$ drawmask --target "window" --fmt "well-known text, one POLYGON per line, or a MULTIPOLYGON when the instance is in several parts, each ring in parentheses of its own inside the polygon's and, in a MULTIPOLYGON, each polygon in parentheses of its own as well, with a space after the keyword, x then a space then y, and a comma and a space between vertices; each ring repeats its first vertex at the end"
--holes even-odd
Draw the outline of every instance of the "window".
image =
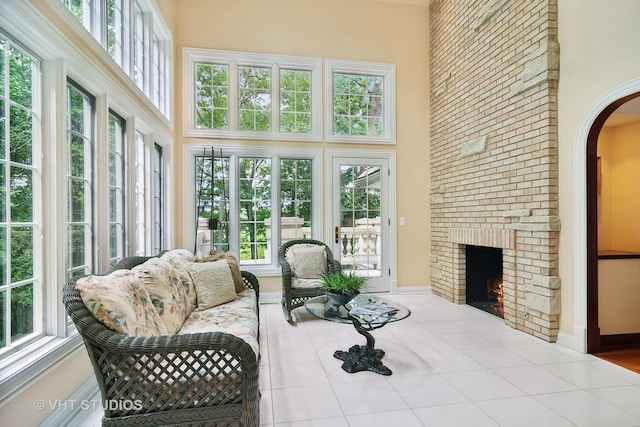
POLYGON ((330 90, 325 92, 327 109, 325 123, 327 127, 327 142, 395 143, 395 66, 391 64, 380 64, 349 61, 326 60, 325 77, 326 81, 330 83, 330 90))
POLYGON ((115 60, 117 64, 126 69, 125 58, 125 46, 127 42, 126 31, 127 26, 125 20, 128 15, 125 11, 126 4, 125 0, 106 0, 107 16, 107 41, 106 39, 107 50, 111 56, 115 60))
POLYGON ((94 117, 95 113, 94 98, 71 82, 67 86, 67 163, 68 171, 67 206, 67 279, 81 276, 90 273, 93 267, 94 235, 93 225, 94 217, 94 204, 93 200, 94 188, 94 117))
POLYGON ((272 222, 271 214, 273 207, 271 202, 272 176, 271 159, 259 157, 239 157, 237 166, 238 172, 238 193, 239 213, 238 222, 239 226, 240 256, 241 263, 271 263, 271 256, 267 249, 267 223, 272 222))
POLYGON ((320 69, 321 60, 317 58, 285 56, 184 48, 184 81, 185 105, 183 118, 188 136, 315 141, 321 140, 321 85, 322 77, 320 69))
POLYGON ((163 220, 164 197, 163 188, 164 185, 163 180, 163 154, 162 147, 158 144, 154 144, 153 178, 153 234, 153 254, 157 254, 164 249, 163 220))
POLYGON ((308 159, 281 159, 280 168, 280 193, 281 209, 280 213, 281 223, 281 243, 294 239, 311 238, 312 192, 312 161, 308 159))
POLYGON ((123 70, 165 117, 169 118, 170 110, 169 90, 170 70, 169 64, 171 45, 171 36, 155 3, 149 0, 62 0, 66 7, 82 24, 123 70))
POLYGON ((136 1, 134 8, 134 22, 133 63, 133 82, 145 93, 145 84, 146 68, 145 59, 148 55, 145 52, 145 46, 149 45, 145 41, 145 35, 147 28, 144 14, 139 4, 136 1))
POLYGON ((0 352, 17 344, 22 339, 42 330, 41 316, 42 302, 40 291, 41 280, 36 274, 42 264, 36 237, 40 235, 41 223, 37 215, 37 205, 40 199, 38 178, 40 174, 36 163, 39 158, 38 123, 39 111, 35 110, 39 93, 39 62, 11 42, 0 35, 0 352))
POLYGON ((139 132, 135 133, 135 156, 134 160, 135 186, 135 219, 136 223, 135 246, 135 255, 142 256, 146 254, 147 242, 147 212, 148 200, 147 200, 145 164, 145 143, 143 135, 139 132))
MULTIPOLYGON (((101 40, 107 40, 107 28, 104 12, 108 0, 46 0, 46 5, 51 14, 33 16, 33 2, 12 1, 0 14, 0 26, 11 31, 12 38, 0 33, 0 391, 0 405, 76 350, 82 342, 65 313, 60 290, 63 282, 87 273, 104 272, 123 254, 151 255, 154 247, 161 247, 172 233, 153 225, 165 222, 166 194, 156 192, 159 202, 154 205, 154 142, 170 147, 173 136, 169 122, 152 108, 148 96, 117 76, 124 76, 103 45, 98 44, 64 5, 77 6, 77 15, 102 32, 101 40), (74 43, 82 38, 84 47, 96 50, 90 62, 87 53, 74 43), (143 225, 142 238, 136 239, 134 224, 143 225)), ((137 3, 148 22, 144 43, 149 43, 151 34, 157 34, 160 51, 171 45, 162 31, 162 21, 154 18, 155 2, 146 0, 122 0, 123 10, 132 12, 137 3)), ((131 65, 132 40, 124 41, 124 63, 131 65)), ((163 178, 170 172, 165 150, 163 167, 156 168, 163 178)), ((158 63, 164 73, 171 68, 171 56, 158 63)), ((124 17, 123 26, 133 22, 124 17)))
POLYGON ((126 151, 125 126, 125 121, 114 112, 110 112, 109 117, 109 133, 108 137, 109 145, 109 158, 108 162, 109 186, 109 252, 110 266, 112 267, 126 255, 125 220, 126 213, 125 194, 125 155, 126 151))
POLYGON ((321 186, 312 176, 320 177, 320 149, 307 149, 308 154, 301 155, 297 149, 281 148, 256 151, 245 147, 233 147, 224 156, 218 152, 212 157, 211 150, 205 149, 199 152, 193 148, 194 165, 190 179, 194 184, 193 211, 196 215, 195 230, 196 252, 203 254, 212 249, 223 251, 229 250, 239 255, 241 265, 262 268, 277 268, 277 250, 282 242, 297 238, 320 238, 321 230, 321 186))

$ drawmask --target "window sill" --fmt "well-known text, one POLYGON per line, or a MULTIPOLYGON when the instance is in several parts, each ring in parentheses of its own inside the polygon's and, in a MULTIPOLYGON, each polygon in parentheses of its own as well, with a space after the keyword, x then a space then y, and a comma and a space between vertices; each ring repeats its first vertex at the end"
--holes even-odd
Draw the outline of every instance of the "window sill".
POLYGON ((48 370, 55 364, 67 357, 70 353, 82 345, 82 341, 77 332, 74 336, 67 338, 61 338, 50 336, 46 336, 29 345, 6 358, 0 364, 0 387, 3 391, 0 401, 0 406, 16 394, 16 392, 29 383, 48 370))

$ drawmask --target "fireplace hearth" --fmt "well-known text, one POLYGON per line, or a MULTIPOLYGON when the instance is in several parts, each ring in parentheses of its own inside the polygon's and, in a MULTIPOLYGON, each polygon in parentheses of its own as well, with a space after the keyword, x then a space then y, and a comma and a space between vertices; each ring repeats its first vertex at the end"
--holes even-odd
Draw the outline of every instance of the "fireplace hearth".
POLYGON ((466 245, 466 303, 480 309, 504 319, 503 296, 503 254, 500 248, 466 245))

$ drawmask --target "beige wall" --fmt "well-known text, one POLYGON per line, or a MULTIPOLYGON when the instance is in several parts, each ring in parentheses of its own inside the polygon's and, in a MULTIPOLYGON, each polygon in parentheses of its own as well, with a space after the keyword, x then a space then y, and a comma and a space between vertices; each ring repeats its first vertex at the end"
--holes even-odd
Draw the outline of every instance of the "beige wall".
MULTIPOLYGON (((577 288, 585 290, 586 282, 576 283, 574 265, 578 261, 574 256, 576 235, 574 229, 576 216, 581 214, 573 205, 578 182, 574 177, 574 148, 582 120, 595 103, 616 87, 640 76, 640 56, 632 53, 637 51, 637 41, 640 37, 640 27, 637 23, 640 12, 640 2, 633 0, 620 0, 607 3, 605 8, 600 0, 562 0, 558 2, 560 58, 560 79, 558 95, 559 168, 559 186, 560 216, 562 227, 560 235, 560 275, 562 279, 562 305, 560 323, 560 331, 573 335, 576 317, 574 296, 577 288)), ((586 302, 578 303, 578 308, 582 309, 586 302)), ((579 210, 586 209, 580 205, 579 210)))
POLYGON ((57 404, 64 405, 66 399, 78 390, 94 374, 85 347, 81 346, 78 350, 74 351, 62 361, 50 367, 49 370, 19 392, 16 396, 0 407, 0 421, 3 426, 35 426, 41 424, 45 419, 53 414, 54 409, 64 407, 57 404), (44 403, 44 409, 35 408, 40 403, 44 403))
MULTIPOLYGON (((326 148, 336 147, 390 150, 397 150, 397 217, 405 217, 406 225, 398 228, 398 286, 428 285, 429 233, 428 190, 429 186, 428 131, 428 7, 359 0, 344 1, 340 0, 237 0, 232 2, 220 0, 181 0, 178 7, 172 0, 159 0, 160 8, 168 14, 167 21, 173 28, 176 64, 176 112, 182 111, 181 76, 182 47, 207 48, 276 54, 295 55, 389 63, 396 64, 396 88, 397 142, 395 146, 311 143, 246 141, 250 145, 319 146, 326 148)), ((211 144, 212 140, 182 137, 181 116, 178 112, 176 116, 175 182, 177 188, 185 187, 180 174, 182 158, 182 144, 198 143, 211 144)), ((186 238, 182 234, 183 214, 180 198, 175 207, 176 247, 185 245, 186 238)), ((260 277, 262 292, 279 292, 281 285, 280 278, 260 277)), ((218 147, 228 141, 215 140, 218 147)))

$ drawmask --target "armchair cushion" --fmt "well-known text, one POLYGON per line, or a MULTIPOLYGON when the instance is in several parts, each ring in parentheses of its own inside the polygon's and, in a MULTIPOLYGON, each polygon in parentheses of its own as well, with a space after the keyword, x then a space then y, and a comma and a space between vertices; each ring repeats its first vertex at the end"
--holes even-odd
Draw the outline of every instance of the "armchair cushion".
POLYGON ((228 262, 224 259, 211 262, 194 262, 187 264, 194 281, 198 301, 197 310, 203 310, 228 302, 235 300, 237 296, 233 279, 228 262))
POLYGON ((85 305, 96 319, 112 331, 131 336, 154 336, 167 335, 167 330, 151 300, 150 296, 136 273, 129 270, 117 270, 105 276, 93 275, 77 279, 77 288, 85 305))
POLYGON ((169 334, 174 334, 179 330, 192 309, 182 282, 175 270, 169 262, 156 257, 153 257, 143 263, 131 269, 136 272, 142 280, 144 286, 148 292, 152 302, 161 318, 169 334))
POLYGON ((327 258, 324 246, 320 246, 312 244, 301 244, 294 245, 287 251, 286 258, 291 267, 292 274, 299 279, 317 279, 323 274, 327 272, 327 258))

